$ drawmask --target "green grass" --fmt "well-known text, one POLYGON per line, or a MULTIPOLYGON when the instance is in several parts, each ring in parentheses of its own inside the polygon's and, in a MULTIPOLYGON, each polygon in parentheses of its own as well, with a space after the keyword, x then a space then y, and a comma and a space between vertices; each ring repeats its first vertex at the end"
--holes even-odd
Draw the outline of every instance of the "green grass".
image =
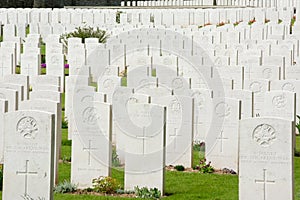
MULTIPOLYGON (((174 172, 166 171, 165 190, 166 197, 162 199, 171 200, 192 200, 196 199, 209 200, 238 200, 238 175, 229 175, 207 174, 196 173, 174 172)), ((70 194, 55 194, 54 199, 57 200, 112 200, 119 199, 132 200, 138 198, 120 198, 108 196, 79 195, 70 194)), ((300 200, 300 157, 295 157, 295 192, 296 196, 295 200, 300 200)), ((60 163, 59 168, 59 182, 63 182, 65 180, 70 181, 70 173, 71 165, 68 163, 60 163)), ((118 180, 123 187, 124 179, 124 170, 119 168, 117 169, 112 169, 112 177, 118 180)), ((71 146, 67 145, 62 145, 62 155, 71 156, 71 146)), ((194 152, 194 161, 197 161, 204 156, 203 152, 194 152)), ((63 141, 67 140, 67 129, 63 129, 62 136, 63 141)), ((300 151, 300 137, 297 137, 297 147, 300 151)))
POLYGON ((121 82, 121 86, 122 86, 126 87, 127 85, 127 77, 122 77, 121 82))
MULTIPOLYGON (((191 199, 216 200, 238 200, 238 176, 236 175, 203 174, 199 173, 193 173, 175 172, 166 171, 165 190, 166 197, 162 199, 173 200, 191 199)), ((102 200, 106 199, 110 200, 119 199, 138 199, 136 198, 120 198, 108 196, 79 195, 68 194, 55 194, 55 199, 60 200, 102 200)), ((296 200, 300 200, 300 158, 295 156, 295 188, 296 200)), ((66 180, 70 181, 70 169, 71 167, 69 163, 60 163, 59 168, 59 182, 66 180)), ((62 134, 62 139, 64 145, 62 145, 62 156, 71 156, 71 146, 64 143, 67 141, 67 129, 63 129, 62 134)), ((123 187, 124 181, 124 172, 122 168, 114 168, 112 171, 112 177, 118 180, 123 187)), ((194 167, 199 161, 199 160, 204 158, 204 152, 195 151, 193 152, 194 158, 194 167)), ((300 150, 300 137, 297 137, 297 149, 300 150)))

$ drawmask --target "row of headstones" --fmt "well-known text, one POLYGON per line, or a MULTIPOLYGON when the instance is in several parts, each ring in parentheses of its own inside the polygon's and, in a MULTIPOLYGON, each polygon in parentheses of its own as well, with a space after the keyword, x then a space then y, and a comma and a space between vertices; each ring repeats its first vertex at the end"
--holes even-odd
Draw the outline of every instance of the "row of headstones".
POLYGON ((61 108, 62 97, 59 91, 60 81, 60 77, 50 76, 39 76, 31 78, 32 82, 31 86, 29 84, 29 77, 22 75, 9 75, 2 78, 0 83, 1 117, 0 123, 1 125, 0 133, 1 137, 1 164, 5 165, 3 199, 36 198, 40 198, 51 199, 48 195, 52 196, 53 186, 58 182, 58 165, 60 153, 61 137, 61 123, 62 119, 61 108), (22 186, 18 192, 14 191, 16 185, 22 186), (36 190, 37 185, 41 186, 41 190, 36 190), (31 179, 30 175, 34 175, 36 177, 31 179), (29 86, 33 91, 29 93, 29 86))
MULTIPOLYGON (((10 40, 16 36, 20 36, 24 40, 26 36, 26 24, 20 25, 19 23, 17 26, 13 24, 9 24, 4 26, 3 30, 3 34, 4 40, 10 40)), ((47 36, 52 34, 52 26, 45 24, 37 25, 39 24, 30 24, 31 34, 41 34, 44 41, 47 40, 47 36)), ((191 24, 191 19, 193 22, 193 17, 187 15, 187 17, 181 17, 179 21, 174 18, 179 15, 172 13, 173 17, 167 18, 170 19, 167 26, 174 26, 177 22, 174 21, 178 21, 178 24, 183 25, 187 25, 191 24)), ((75 29, 75 25, 68 25, 68 27, 61 24, 55 24, 53 28, 57 31, 54 33, 60 34, 66 32, 71 31, 75 29)), ((261 15, 263 17, 258 17, 259 15, 256 11, 255 15, 256 17, 256 22, 252 27, 257 27, 257 26, 265 23, 266 15, 261 15)), ((272 19, 268 19, 272 22, 268 24, 270 27, 274 27, 274 29, 278 29, 277 27, 286 26, 283 24, 277 25, 278 19, 274 13, 272 19)), ((249 19, 243 19, 242 21, 246 21, 244 27, 243 23, 239 23, 238 29, 242 28, 248 29, 250 26, 247 24, 250 19, 251 17, 248 17, 249 19)), ((127 14, 121 12, 120 20, 125 22, 127 19, 127 14)), ((285 20, 289 25, 292 17, 292 12, 287 16, 285 20)), ((220 20, 217 16, 214 21, 213 20, 208 23, 218 24, 220 20)), ((286 28, 280 33, 279 38, 283 32, 284 35, 289 33, 289 28, 286 28)), ((233 29, 233 25, 225 24, 226 25, 220 29, 227 29, 225 28, 233 29)), ((200 30, 198 26, 195 27, 191 26, 191 31, 195 31, 200 30)), ((205 17, 203 14, 203 20, 201 20, 200 24, 205 24, 205 17)), ((210 12, 215 14, 212 16, 216 16, 218 13, 210 12)), ((264 34, 268 34, 269 32, 265 30, 264 34)), ((182 12, 180 16, 185 16, 182 12)), ((240 21, 241 20, 234 20, 234 22, 240 21)), ((135 27, 127 27, 131 29, 135 27)), ((163 25, 161 28, 165 28, 163 25)), ((270 32, 272 34, 276 34, 271 32, 270 32)), ((208 27, 212 28, 213 26, 208 27)), ((117 34, 118 32, 114 33, 117 34)), ((175 29, 176 31, 176 26, 175 29)))
MULTIPOLYGON (((86 24, 96 26, 129 24, 136 25, 152 25, 150 24, 171 26, 172 25, 203 25, 209 23, 216 24, 228 22, 234 23, 243 20, 248 22, 255 18, 257 22, 264 22, 266 18, 270 20, 277 18, 276 20, 281 19, 283 23, 289 23, 294 12, 293 7, 285 9, 267 8, 251 8, 243 9, 239 8, 233 9, 172 9, 161 9, 157 10, 141 9, 137 9, 95 10, 81 10, 65 9, 49 11, 42 10, 29 12, 26 10, 17 10, 14 12, 10 9, 5 12, 0 13, 0 20, 4 25, 9 24, 14 24, 19 26, 23 26, 28 24, 39 25, 45 29, 50 30, 49 25, 62 31, 64 28, 69 30, 74 26, 82 26, 86 24), (19 13, 25 13, 26 16, 23 16, 19 13), (28 16, 33 15, 37 17, 25 17, 28 16), (181 18, 178 17, 178 13, 180 13, 181 18), (14 15, 10 13, 15 13, 14 15)), ((23 32, 21 27, 19 32, 23 32)))
MULTIPOLYGON (((215 1, 211 0, 159 0, 157 1, 123 1, 121 2, 121 6, 148 6, 152 7, 161 6, 213 6, 215 1)), ((286 7, 296 7, 297 3, 296 0, 290 0, 286 1, 280 0, 272 1, 274 0, 252 0, 254 1, 248 0, 239 0, 235 1, 221 0, 217 0, 215 5, 222 6, 244 6, 265 7, 281 7, 279 8, 286 7)))
MULTIPOLYGON (((41 40, 40 35, 36 34, 29 34, 26 39, 25 43, 21 44, 20 38, 13 37, 1 43, 0 53, 1 59, 1 66, 0 77, 7 75, 16 74, 16 69, 17 65, 21 65, 20 70, 20 74, 25 75, 32 77, 36 76, 41 74, 41 48, 40 50, 41 40), (23 49, 23 53, 21 53, 21 48, 23 49)), ((63 45, 58 42, 52 41, 46 44, 46 64, 47 68, 46 73, 47 75, 56 76, 60 76, 61 84, 57 90, 64 91, 64 62, 63 45)), ((59 41, 58 36, 55 40, 59 41)), ((55 86, 52 87, 55 88, 55 86)))
MULTIPOLYGON (((4 126, 6 132, 14 133, 7 142, 10 146, 5 149, 5 155, 12 159, 7 161, 6 168, 4 172, 4 199, 18 198, 19 196, 42 197, 49 200, 53 183, 51 164, 51 155, 53 155, 51 144, 51 135, 53 135, 53 116, 48 113, 33 111, 20 111, 5 115, 4 121, 11 126, 4 126), (13 191, 16 180, 24 189, 19 192, 13 191), (41 186, 41 190, 31 189, 35 182, 39 181, 37 185, 41 186), (24 166, 24 169, 17 169, 15 166, 24 166), (28 157, 29 153, 35 156, 28 157), (18 157, 22 154, 22 160, 18 157), (16 142, 24 146, 17 145, 16 142), (7 180, 13 180, 13 183, 7 180), (14 122, 14 126, 10 123, 14 122), (22 174, 25 178, 21 177, 22 174)), ((240 180, 240 196, 253 188, 248 185, 259 187, 259 183, 272 183, 279 187, 286 187, 286 191, 279 194, 283 197, 290 197, 293 187, 288 187, 293 185, 292 170, 293 135, 289 133, 293 130, 291 121, 280 119, 269 119, 260 118, 243 120, 240 124, 240 180), (252 175, 260 169, 263 174, 262 180, 252 175), (278 169, 278 165, 286 172, 283 175, 278 169)), ((164 128, 165 112, 163 107, 143 104, 138 104, 133 106, 131 115, 129 114, 136 123, 134 124, 129 120, 131 127, 137 127, 129 130, 120 124, 125 132, 130 131, 131 137, 126 137, 126 142, 131 145, 126 149, 128 154, 126 157, 131 164, 126 165, 125 170, 125 183, 135 182, 135 184, 159 188, 163 193, 164 179, 164 128), (136 169, 144 169, 143 173, 137 173, 136 169), (153 122, 149 122, 152 118, 153 122), (153 146, 157 147, 153 150, 153 146)), ((106 126, 101 125, 94 134, 94 139, 83 142, 83 135, 78 134, 79 144, 83 144, 87 142, 88 146, 81 148, 89 153, 85 156, 88 166, 98 158, 90 151, 100 151, 99 147, 108 146, 108 144, 96 145, 99 149, 95 148, 92 142, 99 143, 107 140, 105 134, 108 129, 107 115, 102 115, 101 120, 106 126)), ((88 120, 82 120, 86 125, 78 123, 80 128, 96 127, 100 125, 99 123, 94 124, 95 120, 99 122, 100 117, 87 115, 88 120)), ((109 114, 110 105, 93 103, 91 108, 104 109, 109 114)), ((273 195, 265 189, 256 195, 258 196, 273 195)), ((89 114, 104 114, 103 110, 95 111, 89 114)), ((78 111, 86 110, 86 108, 91 109, 90 105, 86 104, 89 106, 80 108, 78 111)), ((125 184, 131 189, 134 185, 125 184)), ((78 170, 87 170, 80 167, 78 170)), ((128 120, 124 120, 127 125, 128 120)), ((83 104, 88 102, 80 102, 83 104)))
MULTIPOLYGON (((190 159, 191 155, 187 153, 191 144, 191 135, 186 133, 192 131, 190 121, 188 120, 191 115, 192 111, 187 97, 177 96, 168 96, 165 92, 164 88, 150 88, 146 86, 136 91, 139 93, 132 94, 132 89, 129 88, 115 87, 112 99, 114 116, 113 120, 116 133, 116 141, 117 151, 124 160, 126 165, 125 173, 133 173, 145 175, 154 170, 158 170, 160 166, 165 166, 160 162, 154 162, 152 152, 158 152, 161 146, 151 146, 151 134, 147 135, 145 124, 151 124, 149 127, 161 127, 157 125, 153 125, 148 120, 144 121, 140 118, 148 118, 149 113, 138 114, 146 105, 139 106, 139 111, 135 110, 130 113, 130 105, 149 101, 149 95, 155 97, 151 98, 152 103, 167 105, 166 142, 166 160, 170 159, 170 148, 175 150, 172 158, 178 161, 182 157, 190 159), (146 168, 138 164, 140 160, 139 154, 142 154, 144 163, 148 163, 152 160, 152 165, 146 168), (130 146, 134 145, 131 140, 135 138, 136 145, 139 141, 140 149, 131 150, 130 146), (126 163, 128 158, 131 158, 135 166, 126 163), (138 129, 134 123, 142 122, 138 129)), ((213 128, 208 128, 210 133, 206 139, 207 159, 211 161, 213 166, 220 169, 224 168, 233 169, 238 173, 238 152, 244 156, 244 152, 238 151, 239 130, 238 125, 241 115, 241 103, 238 99, 222 98, 217 98, 212 107, 208 109, 209 104, 204 105, 209 112, 213 111, 213 128)), ((286 120, 274 120, 278 123, 290 123, 289 130, 285 132, 276 130, 276 136, 288 139, 289 143, 283 142, 280 146, 286 144, 285 160, 287 167, 292 165, 291 159, 287 160, 286 159, 292 157, 292 149, 294 144, 292 140, 294 134, 294 130, 292 126, 292 121, 295 121, 295 94, 293 93, 278 91, 274 91, 266 94, 265 107, 265 116, 278 116, 286 120)), ((78 108, 79 121, 76 121, 77 129, 82 128, 83 132, 79 139, 87 146, 75 150, 87 153, 83 157, 86 166, 91 162, 91 151, 101 150, 92 146, 92 139, 87 139, 86 130, 99 130, 95 126, 100 126, 93 121, 101 118, 97 112, 91 108, 91 105, 86 103, 94 98, 93 89, 90 88, 84 92, 83 86, 77 88, 78 94, 83 95, 75 98, 79 100, 78 105, 86 105, 86 107, 78 108), (88 129, 90 125, 95 128, 88 129), (83 125, 79 122, 82 120, 83 125)), ((255 141, 252 144, 255 151, 260 148, 265 149, 275 143, 274 129, 269 125, 261 124, 256 127, 255 133, 246 134, 255 141)), ((162 182, 163 178, 161 176, 145 185, 148 186, 154 186, 163 189, 156 181, 162 182)), ((262 157, 258 156, 259 162, 262 163, 269 159, 273 161, 273 158, 262 157)), ((256 165, 255 169, 274 171, 269 165, 266 169, 256 165)), ((253 103, 252 92, 248 92, 249 96, 247 97, 248 103, 253 103)), ((239 171, 249 179, 247 171, 242 169, 243 164, 239 171)), ((292 184, 292 172, 289 172, 287 183, 292 184)), ((281 156, 274 158, 274 164, 280 163, 281 156)), ((241 157, 248 162, 256 159, 251 157, 247 158, 241 157)), ((101 83, 98 83, 98 91, 102 91, 101 83)), ((81 170, 94 171, 82 166, 81 170)), ((78 141, 77 134, 75 134, 76 140, 78 141)), ((101 81, 107 83, 107 79, 101 81)), ((269 124, 272 120, 266 120, 269 124)), ((246 113, 243 114, 246 120, 246 113)), ((250 84, 250 89, 254 84, 250 84)), ((156 130, 154 134, 159 134, 156 130)), ((276 151, 277 147, 271 151, 276 151)), ((254 160, 251 164, 256 164, 254 160)), ((254 91, 255 96, 258 93, 254 91)), ((255 103, 261 103, 254 100, 255 103)), ((258 123, 259 121, 252 120, 258 123)))
MULTIPOLYGON (((293 65, 296 55, 300 54, 294 51, 300 49, 293 43, 300 44, 296 42, 290 41, 289 47, 277 46, 272 49, 271 45, 269 50, 267 47, 264 51, 251 51, 252 57, 247 55, 251 52, 246 51, 241 54, 243 47, 239 46, 237 47, 240 51, 237 51, 228 57, 222 57, 222 49, 218 46, 213 47, 218 49, 213 51, 214 55, 221 54, 220 56, 213 58, 213 63, 220 65, 257 65, 274 64, 275 66, 281 63, 282 67, 293 65), (286 57, 276 56, 280 54, 286 57), (241 61, 238 63, 234 61, 241 61), (228 62, 229 58, 231 62, 228 62)), ((76 74, 83 64, 87 64, 92 66, 92 74, 95 75, 95 81, 101 73, 99 73, 93 64, 95 56, 102 54, 108 61, 123 54, 126 47, 120 44, 114 45, 114 41, 108 42, 107 46, 111 47, 112 51, 102 49, 103 45, 98 43, 98 39, 91 39, 87 40, 85 45, 81 43, 81 39, 77 38, 74 45, 69 44, 72 50, 69 51, 69 62, 71 66, 70 74, 76 74), (84 48, 87 48, 86 53, 84 48), (95 49, 97 53, 94 52, 95 49)), ((27 36, 26 42, 23 46, 22 63, 21 74, 30 75, 36 75, 40 74, 40 48, 39 50, 40 40, 39 35, 32 35, 27 36)), ((59 37, 53 37, 54 39, 46 45, 46 50, 48 53, 46 54, 47 68, 47 74, 52 75, 60 74, 62 80, 64 80, 64 59, 62 54, 63 50, 58 38, 59 37)), ((2 58, 1 74, 3 75, 15 73, 15 68, 17 62, 18 64, 19 52, 16 56, 16 49, 18 53, 21 48, 20 41, 15 38, 11 38, 11 40, 3 42, 1 49, 2 58), (13 47, 17 44, 16 48, 13 47)), ((181 47, 176 38, 171 44, 175 44, 175 46, 166 46, 162 45, 163 48, 181 48, 185 46, 186 52, 192 53, 193 49, 189 49, 187 44, 191 45, 192 48, 196 46, 185 42, 181 47)), ((116 64, 123 66, 130 65, 135 65, 135 63, 125 62, 130 59, 129 55, 125 60, 126 55, 126 51, 124 56, 116 64)), ((103 70, 110 63, 103 62, 103 70)), ((251 46, 255 48, 255 40, 251 46)), ((285 68, 286 71, 290 70, 292 68, 285 68)), ((204 65, 209 65, 209 63, 201 63, 204 65)), ((156 42, 159 47, 161 43, 156 42)), ((132 42, 133 46, 137 43, 132 42)), ((218 37, 224 37, 222 34, 218 37)), ((276 44, 275 40, 272 44, 276 44)), ((227 54, 225 50, 223 54, 227 54)), ((133 48, 129 46, 128 49, 133 48)), ((246 45, 249 46, 250 42, 246 45)))

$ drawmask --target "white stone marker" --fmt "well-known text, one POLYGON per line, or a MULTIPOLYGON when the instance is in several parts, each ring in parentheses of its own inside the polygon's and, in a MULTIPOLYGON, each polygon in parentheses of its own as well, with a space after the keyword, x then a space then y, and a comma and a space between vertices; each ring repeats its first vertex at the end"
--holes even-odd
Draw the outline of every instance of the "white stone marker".
POLYGON ((259 199, 263 200, 274 199, 294 199, 293 154, 293 134, 294 124, 290 121, 278 118, 253 118, 240 121, 239 170, 239 200, 248 200, 259 199))
POLYGON ((207 161, 211 161, 212 165, 213 166, 218 169, 226 168, 238 172, 238 137, 239 139, 238 130, 238 123, 240 118, 241 108, 241 103, 238 99, 224 98, 214 99, 214 105, 213 109, 214 115, 212 123, 213 123, 212 127, 209 132, 206 139, 206 149, 205 154, 207 161))
MULTIPOLYGON (((100 176, 111 176, 111 170, 112 150, 111 141, 111 105, 109 104, 98 102, 84 102, 76 101, 74 111, 74 120, 78 129, 72 134, 72 154, 71 177, 71 182, 77 184, 79 188, 83 188, 92 187, 92 180, 100 176)), ((77 98, 78 93, 75 97, 77 98)))
POLYGON ((287 91, 279 90, 273 90, 275 91, 270 91, 265 93, 264 104, 264 108, 262 114, 263 116, 268 117, 279 117, 287 120, 296 122, 296 93, 287 91))
POLYGON ((0 163, 3 164, 4 158, 4 112, 5 114, 8 110, 8 101, 4 99, 0 99, 0 163))
POLYGON ((43 99, 40 99, 36 100, 31 100, 21 101, 19 105, 19 110, 37 110, 51 113, 55 115, 55 129, 54 140, 53 142, 55 143, 54 148, 54 180, 57 185, 58 181, 58 166, 60 153, 61 147, 61 125, 62 119, 61 106, 60 102, 43 99))
POLYGON ((167 107, 166 135, 166 165, 172 165, 174 166, 178 165, 182 165, 186 167, 192 167, 192 160, 193 126, 193 119, 194 103, 192 97, 182 96, 167 96, 163 97, 156 97, 152 98, 151 103, 158 104, 167 107))
POLYGON ((264 96, 265 92, 269 91, 270 85, 270 84, 269 80, 263 79, 254 79, 250 80, 246 79, 244 85, 244 89, 252 91, 254 94, 254 112, 253 116, 256 117, 257 117, 261 116, 263 108, 264 96))
POLYGON ((24 88, 24 100, 30 99, 29 98, 29 76, 27 76, 19 74, 13 74, 11 75, 7 75, 3 78, 4 82, 10 83, 13 84, 18 84, 23 86, 24 88))
POLYGON ((16 90, 1 88, 0 89, 0 99, 3 99, 8 100, 8 110, 9 112, 16 111, 18 108, 18 91, 16 90))
POLYGON ((126 146, 125 167, 125 190, 133 190, 135 186, 153 188, 158 188, 164 195, 164 178, 165 156, 165 123, 164 125, 166 112, 165 108, 156 105, 144 104, 135 104, 128 113, 123 110, 118 110, 117 114, 127 114, 127 117, 123 117, 123 120, 118 122, 118 128, 123 131, 122 136, 127 142, 126 146))
POLYGON ((21 200, 31 198, 36 199, 53 200, 53 170, 54 164, 53 160, 54 156, 54 128, 55 122, 54 115, 46 112, 34 111, 18 111, 9 113, 4 116, 5 126, 4 124, 5 137, 4 160, 3 192, 2 197, 3 200, 21 200))
POLYGON ((195 98, 194 99, 194 141, 199 142, 204 142, 209 131, 211 127, 212 116, 212 112, 211 111, 213 108, 212 95, 212 91, 207 89, 194 89, 193 88, 191 97, 195 98))
POLYGON ((24 75, 28 75, 30 76, 37 75, 41 74, 41 59, 40 55, 32 54, 22 54, 21 57, 21 74, 24 75))

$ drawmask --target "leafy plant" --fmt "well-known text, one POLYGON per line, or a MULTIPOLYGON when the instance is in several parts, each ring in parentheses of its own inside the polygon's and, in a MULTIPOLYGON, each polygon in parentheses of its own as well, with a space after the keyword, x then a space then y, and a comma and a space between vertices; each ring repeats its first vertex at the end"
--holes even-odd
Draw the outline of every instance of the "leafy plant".
POLYGON ((62 34, 60 38, 65 45, 67 46, 67 42, 68 38, 76 37, 81 38, 82 38, 82 42, 84 43, 86 38, 98 38, 100 43, 105 43, 108 37, 108 36, 106 32, 107 31, 101 30, 98 26, 95 30, 94 28, 89 26, 90 27, 76 27, 74 32, 66 33, 67 34, 62 34))
POLYGON ((297 116, 299 122, 295 124, 297 125, 295 125, 298 131, 299 134, 300 132, 300 116, 298 115, 297 116))
POLYGON ((65 163, 70 163, 71 161, 71 157, 69 156, 64 155, 62 158, 62 162, 65 163))
POLYGON ((181 165, 176 165, 174 168, 178 171, 184 171, 185 169, 185 167, 181 165))
POLYGON ((161 192, 156 188, 151 188, 149 189, 146 187, 139 188, 137 185, 134 189, 135 190, 135 194, 138 198, 149 199, 160 199, 161 196, 161 192))
POLYGON ((256 22, 255 18, 254 18, 248 22, 248 25, 251 25, 256 22))
POLYGON ((117 181, 117 180, 111 177, 107 177, 101 176, 98 178, 96 178, 92 180, 93 190, 96 192, 104 193, 106 194, 110 194, 114 192, 118 189, 120 188, 120 184, 117 181))
POLYGON ((292 16, 294 17, 291 19, 291 26, 294 26, 294 24, 296 21, 296 16, 292 16))
POLYGON ((225 22, 221 22, 219 23, 215 26, 220 27, 225 25, 225 22))
POLYGON ((202 159, 204 160, 200 160, 199 165, 197 165, 195 169, 196 169, 203 173, 212 173, 214 172, 214 168, 211 166, 211 162, 207 163, 206 164, 206 159, 202 159))
POLYGON ((62 124, 61 128, 66 129, 68 128, 68 121, 64 119, 62 120, 62 124))
POLYGON ((71 193, 76 191, 77 189, 77 185, 76 185, 65 180, 63 181, 65 182, 60 183, 56 186, 54 188, 54 192, 57 193, 71 193))
POLYGON ((112 151, 112 166, 115 167, 119 167, 121 164, 117 153, 116 148, 117 147, 113 146, 112 151))
POLYGON ((136 192, 134 191, 128 190, 118 189, 116 191, 117 194, 133 194, 136 192))
POLYGON ((205 150, 205 143, 203 142, 194 142, 193 149, 195 151, 199 151, 204 152, 205 150))

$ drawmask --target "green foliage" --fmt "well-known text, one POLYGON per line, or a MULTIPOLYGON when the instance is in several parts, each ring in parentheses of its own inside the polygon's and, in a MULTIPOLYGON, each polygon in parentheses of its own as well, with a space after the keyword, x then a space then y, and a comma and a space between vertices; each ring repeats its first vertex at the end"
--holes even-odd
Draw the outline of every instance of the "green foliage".
POLYGON ((56 186, 54 188, 54 192, 57 193, 71 193, 76 191, 77 189, 77 185, 74 184, 69 182, 69 181, 64 180, 64 182, 60 183, 56 186))
POLYGON ((184 171, 185 169, 185 167, 181 165, 176 165, 174 168, 178 171, 184 171))
POLYGON ((117 181, 117 180, 111 177, 105 177, 101 176, 98 178, 96 178, 92 180, 93 189, 96 193, 97 192, 108 194, 114 193, 116 190, 120 188, 120 184, 117 181))
POLYGON ((299 134, 300 132, 300 116, 298 115, 297 114, 298 123, 295 124, 296 127, 298 131, 299 134))
POLYGON ((149 189, 146 187, 139 188, 137 185, 134 189, 135 190, 135 194, 138 198, 149 199, 160 199, 161 196, 161 192, 156 188, 151 188, 149 189))
POLYGON ((62 124, 61 128, 66 129, 68 128, 68 121, 64 119, 62 119, 62 124))
POLYGON ((155 22, 154 19, 155 21, 154 15, 151 15, 150 18, 150 22, 154 23, 155 22))
POLYGON ((20 66, 17 66, 16 69, 16 74, 20 74, 20 66))
POLYGON ((133 194, 136 192, 134 191, 128 190, 118 189, 116 191, 117 194, 133 194))
POLYGON ((248 22, 248 25, 251 25, 256 22, 255 18, 254 18, 248 22))
POLYGON ((278 24, 281 24, 282 22, 282 20, 280 19, 278 19, 278 24))
POLYGON ((67 44, 67 42, 68 38, 75 37, 82 38, 82 42, 84 43, 86 38, 98 38, 100 43, 105 43, 108 37, 108 36, 106 32, 107 31, 101 30, 98 26, 95 30, 94 28, 89 26, 90 27, 76 27, 74 32, 72 32, 61 35, 60 39, 66 44, 67 44))
POLYGON ((212 173, 214 172, 214 168, 211 166, 211 162, 207 163, 206 164, 206 159, 202 159, 201 161, 200 159, 199 165, 198 165, 194 168, 198 170, 202 173, 212 173))
POLYGON ((194 151, 198 151, 203 152, 205 151, 205 143, 203 142, 194 142, 193 149, 194 151))
POLYGON ((121 13, 124 13, 121 11, 117 11, 116 14, 116 23, 120 23, 120 17, 121 13))
POLYGON ((121 165, 120 162, 120 161, 117 154, 116 148, 117 147, 113 146, 112 151, 112 166, 115 167, 119 167, 121 165))
POLYGON ((294 17, 291 19, 291 26, 294 26, 294 24, 296 21, 296 16, 292 16, 294 17))

